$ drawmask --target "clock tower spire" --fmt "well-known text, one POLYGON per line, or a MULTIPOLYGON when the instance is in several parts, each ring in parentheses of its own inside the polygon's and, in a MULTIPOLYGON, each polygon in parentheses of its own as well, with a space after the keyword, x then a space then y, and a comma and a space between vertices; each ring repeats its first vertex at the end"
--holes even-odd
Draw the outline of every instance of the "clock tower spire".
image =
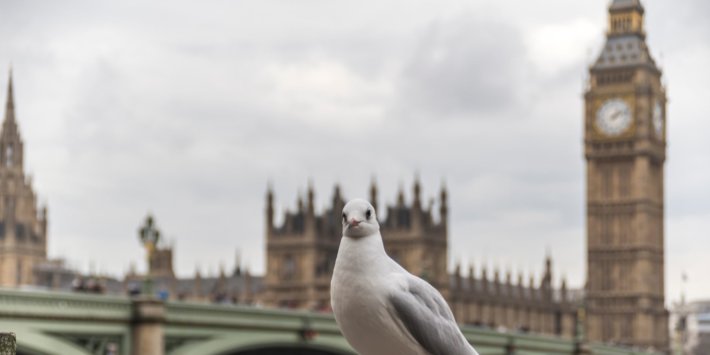
POLYGON ((597 60, 589 69, 589 81, 585 97, 585 121, 584 140, 587 180, 586 230, 587 234, 587 279, 588 335, 590 340, 621 343, 662 350, 668 349, 668 314, 664 304, 664 168, 666 154, 666 129, 665 120, 666 94, 661 71, 653 59, 645 42, 644 9, 639 0, 613 0, 609 7, 609 25, 606 42, 597 60))

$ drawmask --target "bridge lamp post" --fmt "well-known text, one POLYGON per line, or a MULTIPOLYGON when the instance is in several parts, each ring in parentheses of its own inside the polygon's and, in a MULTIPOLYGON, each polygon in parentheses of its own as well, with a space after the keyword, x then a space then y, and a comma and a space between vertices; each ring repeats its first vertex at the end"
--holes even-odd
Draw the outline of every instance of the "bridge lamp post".
POLYGON ((153 217, 149 214, 146 218, 144 225, 138 231, 140 241, 146 250, 147 258, 147 271, 143 286, 143 294, 146 295, 152 296, 153 292, 153 289, 151 273, 151 261, 159 240, 160 238, 160 232, 155 225, 153 217))

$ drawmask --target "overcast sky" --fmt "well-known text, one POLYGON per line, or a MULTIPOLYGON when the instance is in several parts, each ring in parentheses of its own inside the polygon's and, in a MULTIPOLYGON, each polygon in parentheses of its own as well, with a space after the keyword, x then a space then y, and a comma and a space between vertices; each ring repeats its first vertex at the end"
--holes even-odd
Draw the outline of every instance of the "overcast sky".
MULTIPOLYGON (((417 171, 421 177, 425 201, 437 194, 443 180, 450 192, 449 265, 473 263, 539 275, 547 252, 553 256, 557 285, 562 274, 573 287, 582 287, 585 277, 584 164, 582 152, 582 95, 588 64, 596 58, 604 39, 607 1, 529 0, 381 0, 374 2, 321 0, 171 1, 0 1, 0 67, 13 64, 18 121, 25 141, 26 169, 32 176, 40 201, 49 203, 50 228, 49 255, 66 258, 74 267, 122 276, 132 262, 144 270, 144 255, 136 233, 148 210, 174 245, 176 273, 190 277, 198 266, 204 274, 234 267, 237 253, 254 274, 264 272, 264 196, 268 180, 274 186, 278 211, 295 208, 297 196, 313 181, 319 211, 330 202, 334 184, 339 182, 347 199, 365 195, 374 175, 380 188, 380 205, 393 202, 401 185, 411 200, 411 184, 417 171)), ((710 2, 703 0, 669 1, 645 0, 648 43, 663 71, 670 101, 668 109, 669 158, 666 165, 666 268, 668 301, 677 300, 683 287, 691 298, 710 298, 707 273, 710 250, 710 85, 710 2), (681 272, 688 273, 688 286, 681 286, 681 272)), ((1 76, 3 102, 7 75, 1 76)))

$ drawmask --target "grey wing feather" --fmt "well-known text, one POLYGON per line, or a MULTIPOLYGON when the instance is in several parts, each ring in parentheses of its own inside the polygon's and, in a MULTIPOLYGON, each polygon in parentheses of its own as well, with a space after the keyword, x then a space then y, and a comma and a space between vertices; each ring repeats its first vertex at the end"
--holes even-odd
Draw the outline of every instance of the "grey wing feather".
POLYGON ((402 322, 405 328, 422 347, 433 355, 478 355, 476 351, 471 347, 461 333, 450 309, 439 292, 426 282, 416 277, 410 277, 408 281, 408 290, 397 291, 390 296, 390 301, 396 315, 402 322))

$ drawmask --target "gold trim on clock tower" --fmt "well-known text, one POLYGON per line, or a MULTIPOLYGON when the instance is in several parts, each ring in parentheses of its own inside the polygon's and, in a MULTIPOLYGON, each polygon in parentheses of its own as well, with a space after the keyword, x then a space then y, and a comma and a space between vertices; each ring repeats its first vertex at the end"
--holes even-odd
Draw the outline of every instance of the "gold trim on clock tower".
POLYGON ((587 164, 587 287, 586 305, 588 310, 587 327, 589 340, 612 342, 662 350, 668 349, 668 313, 665 307, 664 286, 664 166, 666 155, 665 125, 666 99, 665 88, 661 80, 662 74, 649 52, 643 27, 644 9, 639 0, 613 0, 609 8, 609 26, 606 42, 598 59, 589 69, 590 77, 585 97, 585 156, 587 164))

